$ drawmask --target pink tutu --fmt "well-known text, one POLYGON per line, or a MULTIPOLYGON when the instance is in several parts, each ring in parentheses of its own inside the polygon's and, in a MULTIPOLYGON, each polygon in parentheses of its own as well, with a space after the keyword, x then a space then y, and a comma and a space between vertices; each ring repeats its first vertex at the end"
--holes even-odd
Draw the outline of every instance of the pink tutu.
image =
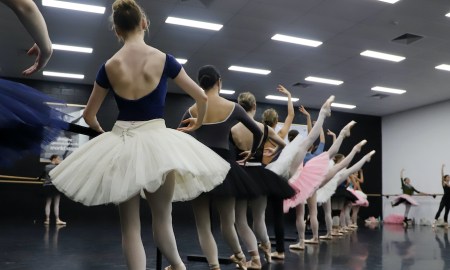
POLYGON ((398 200, 403 199, 404 199, 409 203, 414 206, 418 206, 420 204, 417 201, 412 198, 412 196, 405 194, 403 194, 394 198, 393 203, 394 204, 398 202, 398 200))
POLYGON ((367 197, 363 192, 359 190, 355 190, 352 188, 348 187, 347 190, 351 192, 351 193, 357 197, 357 200, 354 204, 353 202, 353 206, 359 206, 368 207, 369 205, 369 201, 368 203, 367 197))
POLYGON ((392 214, 384 218, 383 222, 386 224, 402 224, 404 220, 404 216, 396 214, 392 214))
POLYGON ((327 152, 324 152, 318 156, 317 156, 312 159, 303 167, 303 162, 299 167, 297 171, 293 177, 289 181, 289 183, 293 189, 297 192, 296 195, 291 198, 284 200, 284 212, 288 212, 290 208, 293 208, 300 204, 304 204, 308 198, 312 196, 320 186, 323 181, 325 176, 328 172, 329 156, 327 152))

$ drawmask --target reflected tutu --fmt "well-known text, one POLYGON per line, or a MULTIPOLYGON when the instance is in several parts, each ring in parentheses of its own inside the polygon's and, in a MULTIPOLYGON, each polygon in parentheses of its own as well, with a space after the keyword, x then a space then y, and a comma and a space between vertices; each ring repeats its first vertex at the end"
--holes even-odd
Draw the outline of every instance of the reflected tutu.
POLYGON ((114 125, 112 132, 107 132, 86 143, 57 166, 50 174, 56 187, 70 198, 86 205, 96 205, 112 203, 118 204, 127 200, 143 190, 154 192, 163 184, 168 173, 173 172, 175 179, 174 201, 190 200, 203 193, 211 190, 222 182, 230 169, 230 165, 218 155, 189 135, 166 127, 163 119, 156 119, 149 121, 136 123, 120 121, 114 125))

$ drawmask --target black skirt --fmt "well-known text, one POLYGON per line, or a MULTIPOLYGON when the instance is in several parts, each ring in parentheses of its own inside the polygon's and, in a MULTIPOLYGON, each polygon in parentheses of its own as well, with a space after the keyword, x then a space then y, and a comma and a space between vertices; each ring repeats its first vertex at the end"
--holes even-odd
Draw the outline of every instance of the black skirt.
POLYGON ((43 186, 44 192, 44 196, 47 197, 52 197, 60 194, 59 190, 53 185, 45 185, 43 186))
POLYGON ((349 191, 344 187, 343 186, 339 186, 336 190, 335 194, 332 197, 332 199, 344 199, 345 201, 356 202, 358 199, 354 194, 349 191))
POLYGON ((210 148, 229 163, 231 167, 223 182, 208 193, 212 196, 217 197, 234 197, 238 199, 252 199, 264 195, 264 193, 260 186, 256 183, 254 179, 235 161, 233 156, 230 151, 226 149, 216 148, 210 148))
POLYGON ((262 166, 244 166, 245 170, 253 179, 260 188, 264 194, 264 195, 282 199, 287 199, 292 197, 296 194, 293 188, 282 178, 273 172, 267 169, 261 165, 262 166))

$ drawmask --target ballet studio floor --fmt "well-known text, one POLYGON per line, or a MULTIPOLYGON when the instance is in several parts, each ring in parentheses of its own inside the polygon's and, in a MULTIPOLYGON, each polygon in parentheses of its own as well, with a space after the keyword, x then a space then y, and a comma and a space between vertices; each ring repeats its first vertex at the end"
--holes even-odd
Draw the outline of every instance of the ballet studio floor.
MULTIPOLYGON (((450 245, 448 231, 442 228, 434 230, 430 227, 417 226, 406 229, 397 225, 383 226, 371 228, 362 226, 355 232, 343 237, 315 245, 308 245, 305 251, 287 251, 286 261, 264 264, 263 269, 281 270, 304 269, 414 269, 422 270, 450 269, 450 245)), ((92 220, 74 221, 63 227, 45 226, 39 222, 34 223, 25 221, 3 220, 0 224, 0 269, 4 270, 17 269, 25 270, 30 269, 60 270, 93 269, 99 270, 126 269, 124 258, 121 251, 121 243, 119 225, 117 221, 101 222, 92 220)), ((195 227, 175 225, 175 230, 180 252, 189 269, 209 269, 205 263, 188 261, 187 255, 200 253, 195 227)), ((147 269, 156 269, 156 251, 152 241, 152 236, 148 224, 144 223, 142 232, 148 260, 147 269)), ((219 249, 222 256, 227 256, 231 254, 218 235, 219 249)), ((294 227, 287 227, 288 237, 295 236, 294 227)), ((224 265, 221 269, 235 269, 233 264, 224 265)), ((168 264, 163 260, 163 267, 168 264)), ((286 242, 287 246, 293 242, 286 242)))

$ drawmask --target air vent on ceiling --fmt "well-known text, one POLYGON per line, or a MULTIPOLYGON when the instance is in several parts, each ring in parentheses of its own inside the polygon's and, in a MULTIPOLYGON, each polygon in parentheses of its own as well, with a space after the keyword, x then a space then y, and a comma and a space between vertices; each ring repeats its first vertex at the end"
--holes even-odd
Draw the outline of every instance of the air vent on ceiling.
POLYGON ((296 82, 298 83, 295 83, 291 86, 296 87, 306 88, 312 86, 312 84, 304 83, 300 82, 296 82))
POLYGON ((424 37, 422 36, 421 36, 409 33, 406 33, 402 35, 397 37, 392 40, 394 42, 405 44, 409 44, 408 45, 422 39, 424 37))
POLYGON ((386 94, 373 94, 375 95, 371 95, 370 97, 376 99, 380 99, 380 100, 385 98, 390 96, 386 94))

